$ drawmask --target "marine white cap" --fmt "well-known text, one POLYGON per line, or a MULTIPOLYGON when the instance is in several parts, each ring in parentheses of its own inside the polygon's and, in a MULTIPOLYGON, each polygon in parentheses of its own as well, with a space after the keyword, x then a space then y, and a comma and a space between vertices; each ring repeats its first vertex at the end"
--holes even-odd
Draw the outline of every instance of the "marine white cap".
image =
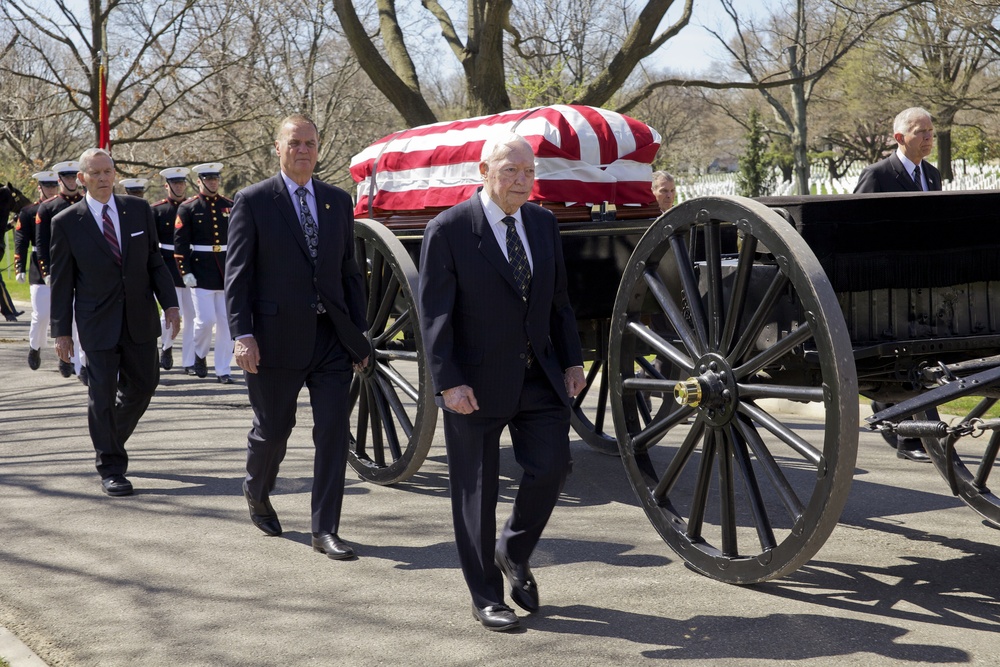
POLYGON ((170 167, 160 171, 159 175, 166 179, 186 178, 191 170, 185 167, 170 167))
POLYGON ((204 163, 192 167, 192 171, 196 173, 200 177, 211 175, 219 175, 223 167, 223 163, 204 163))
POLYGON ((127 190, 137 189, 144 190, 148 183, 148 179, 142 178, 130 178, 126 179, 122 179, 120 182, 123 188, 127 190))
POLYGON ((80 171, 80 162, 73 160, 71 161, 66 161, 55 164, 51 167, 51 171, 58 173, 56 174, 70 173, 75 174, 80 171))
POLYGON ((32 178, 40 183, 53 185, 58 184, 58 174, 54 171, 40 171, 32 174, 32 178))

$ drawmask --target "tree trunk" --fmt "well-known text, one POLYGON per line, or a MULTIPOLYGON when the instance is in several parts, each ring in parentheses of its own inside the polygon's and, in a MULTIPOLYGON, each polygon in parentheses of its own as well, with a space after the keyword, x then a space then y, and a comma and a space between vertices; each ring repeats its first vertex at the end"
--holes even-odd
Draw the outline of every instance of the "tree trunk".
MULTIPOLYGON (((809 167, 807 145, 808 137, 807 114, 807 102, 804 85, 802 82, 791 85, 792 128, 791 139, 794 161, 796 192, 800 195, 809 195, 809 167)), ((796 45, 788 46, 790 65, 790 74, 797 79, 802 74, 797 57, 798 49, 796 45)))
POLYGON ((475 116, 497 113, 511 109, 511 104, 506 85, 504 61, 504 35, 503 26, 509 21, 508 16, 514 0, 479 0, 469 3, 470 13, 468 20, 469 35, 461 61, 464 69, 467 85, 469 114, 475 116))

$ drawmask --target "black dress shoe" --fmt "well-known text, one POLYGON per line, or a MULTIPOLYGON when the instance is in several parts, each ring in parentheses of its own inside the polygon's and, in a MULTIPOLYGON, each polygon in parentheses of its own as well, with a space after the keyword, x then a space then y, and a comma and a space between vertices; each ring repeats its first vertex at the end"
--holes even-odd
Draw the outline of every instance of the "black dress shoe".
POLYGON ((243 486, 244 495, 247 501, 251 519, 255 526, 268 535, 273 536, 278 536, 283 532, 279 522, 276 514, 268 499, 261 501, 256 501, 251 496, 245 480, 243 486))
POLYGON ((530 613, 536 612, 539 607, 539 598, 537 584, 534 579, 527 563, 523 564, 516 564, 505 554, 498 551, 495 554, 495 563, 507 578, 511 587, 510 592, 513 601, 524 610, 530 613))
POLYGON ((124 496, 133 494, 133 487, 130 481, 122 475, 113 475, 102 479, 101 484, 104 492, 110 496, 124 496))
POLYGON ((329 558, 337 560, 352 559, 355 555, 354 549, 340 539, 337 533, 321 532, 312 535, 312 546, 315 551, 326 554, 329 558))
POLYGON ((920 440, 915 438, 908 438, 904 439, 900 438, 896 448, 898 458, 905 459, 917 462, 929 462, 930 458, 926 452, 920 440))
POLYGON ((195 370, 193 366, 185 366, 184 369, 185 374, 189 376, 192 376, 197 375, 196 374, 195 370))
POLYGON ((217 381, 221 384, 230 385, 234 383, 230 375, 222 375, 217 377, 217 381))
POLYGON ((193 368, 195 375, 200 378, 205 378, 207 375, 207 367, 206 358, 196 356, 193 368))
POLYGON ((30 370, 37 370, 40 366, 40 350, 31 348, 29 345, 28 363, 30 370))
POLYGON ((160 360, 160 367, 164 370, 171 370, 173 365, 172 348, 168 348, 161 351, 160 360))
POLYGON ((476 607, 474 603, 472 609, 474 618, 483 624, 483 626, 492 631, 507 631, 519 628, 519 619, 511 608, 503 604, 492 605, 482 608, 476 607))
POLYGON ((74 365, 70 362, 65 362, 60 359, 59 366, 59 371, 61 375, 65 378, 71 377, 74 373, 74 365))
POLYGON ((81 366, 81 369, 78 378, 83 385, 89 386, 89 371, 87 366, 81 366))

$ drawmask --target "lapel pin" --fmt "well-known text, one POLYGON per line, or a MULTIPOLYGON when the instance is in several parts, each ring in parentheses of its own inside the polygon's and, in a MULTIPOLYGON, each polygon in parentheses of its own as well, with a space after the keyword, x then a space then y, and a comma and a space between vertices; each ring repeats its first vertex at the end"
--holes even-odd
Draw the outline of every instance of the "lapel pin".
POLYGON ((326 204, 325 205, 325 209, 328 210, 330 209, 330 204, 328 203, 326 204))

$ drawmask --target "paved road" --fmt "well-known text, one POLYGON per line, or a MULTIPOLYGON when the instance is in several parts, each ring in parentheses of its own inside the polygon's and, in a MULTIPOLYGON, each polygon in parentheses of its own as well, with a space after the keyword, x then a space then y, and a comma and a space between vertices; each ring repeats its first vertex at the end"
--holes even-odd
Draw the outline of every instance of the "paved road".
MULTIPOLYGON (((333 562, 309 549, 310 416, 304 404, 274 500, 287 533, 268 539, 250 524, 240 490, 244 438, 250 418, 242 380, 231 388, 169 372, 129 446, 136 496, 111 500, 100 493, 87 433, 84 386, 59 376, 51 348, 44 350, 42 369, 31 373, 25 364, 27 324, 0 325, 0 621, 52 667, 326 665, 631 665, 669 659, 685 665, 831 665, 995 664, 1000 615, 1000 535, 948 494, 931 466, 901 462, 874 435, 862 433, 857 472, 842 524, 812 562, 784 580, 740 589, 692 573, 656 535, 634 499, 619 462, 574 442, 575 469, 533 563, 542 594, 543 612, 523 621, 525 631, 511 635, 490 634, 472 620, 451 537, 441 437, 418 475, 395 488, 374 487, 349 476, 342 534, 358 547, 359 561, 333 562)), ((508 512, 516 464, 504 449, 501 512, 508 512)))

